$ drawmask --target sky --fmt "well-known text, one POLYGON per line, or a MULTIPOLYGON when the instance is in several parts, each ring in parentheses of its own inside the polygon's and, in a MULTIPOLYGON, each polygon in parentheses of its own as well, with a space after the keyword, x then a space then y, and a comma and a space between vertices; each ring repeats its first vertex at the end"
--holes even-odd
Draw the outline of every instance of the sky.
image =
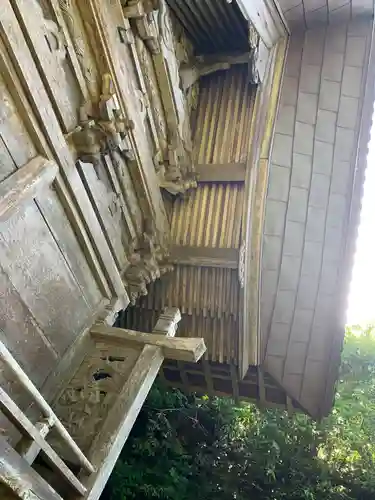
POLYGON ((373 126, 370 139, 365 180, 360 223, 358 234, 357 245, 349 296, 346 322, 348 325, 359 324, 364 325, 375 321, 375 295, 374 291, 375 285, 375 127, 373 126))

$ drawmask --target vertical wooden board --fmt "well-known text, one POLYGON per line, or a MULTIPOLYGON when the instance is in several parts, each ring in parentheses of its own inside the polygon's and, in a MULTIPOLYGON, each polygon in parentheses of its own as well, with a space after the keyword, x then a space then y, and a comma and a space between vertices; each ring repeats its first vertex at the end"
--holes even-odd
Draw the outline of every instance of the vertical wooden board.
MULTIPOLYGON (((105 155, 103 159, 110 186, 114 193, 118 201, 122 215, 121 219, 122 231, 121 231, 123 243, 127 246, 131 241, 135 241, 137 234, 137 227, 139 227, 132 216, 132 212, 130 200, 127 199, 126 195, 128 194, 125 189, 125 197, 122 188, 120 184, 118 175, 116 171, 118 172, 120 165, 120 159, 114 163, 109 155, 105 155), (117 166, 115 171, 114 164, 117 166)), ((137 204, 137 208, 139 208, 137 204)))
POLYGON ((0 134, 0 182, 4 180, 16 170, 16 166, 6 147, 6 146, 0 134))
POLYGON ((52 346, 46 338, 44 334, 26 306, 6 274, 0 269, 0 288, 1 292, 0 311, 0 339, 6 346, 36 386, 40 387, 47 377, 53 368, 56 361, 57 355, 52 346))
MULTIPOLYGON (((6 274, 0 269, 0 340, 10 351, 14 357, 37 387, 41 386, 55 366, 57 356, 53 348, 17 292, 6 274)), ((14 380, 14 374, 0 362, 0 382, 1 386, 21 408, 26 410, 30 404, 30 397, 21 385, 14 380)), ((0 412, 0 427, 14 444, 19 438, 19 433, 4 415, 0 412)))
POLYGON ((127 202, 127 206, 131 216, 132 222, 139 234, 140 233, 143 219, 142 212, 137 197, 136 186, 132 179, 128 166, 125 161, 124 161, 116 155, 111 158, 107 155, 105 158, 104 162, 112 163, 120 185, 123 195, 127 202))
POLYGON ((124 247, 121 240, 121 214, 116 194, 110 189, 107 175, 101 162, 96 165, 89 163, 84 163, 79 161, 77 164, 80 174, 91 201, 94 210, 101 225, 101 227, 113 256, 120 271, 124 270, 128 262, 126 256, 124 247))
POLYGON ((38 204, 53 236, 59 247, 84 296, 90 308, 94 310, 100 303, 102 299, 102 295, 75 233, 69 221, 59 198, 54 190, 51 189, 38 199, 38 204))
POLYGON ((0 243, 0 258, 4 268, 18 292, 58 354, 61 355, 86 325, 91 316, 91 312, 59 249, 35 204, 32 203, 17 212, 14 216, 1 226, 0 243))
POLYGON ((43 1, 43 9, 37 0, 15 0, 12 4, 25 34, 32 54, 36 62, 49 95, 53 103, 57 115, 64 132, 70 132, 78 123, 78 110, 81 103, 81 96, 80 91, 75 81, 67 59, 67 50, 58 24, 51 19, 52 14, 43 1))
POLYGON ((15 165, 10 162, 9 155, 10 151, 16 165, 21 165, 26 164, 29 160, 37 156, 37 152, 33 143, 19 114, 15 104, 9 92, 1 75, 0 76, 0 134, 1 138, 0 145, 0 181, 6 177, 16 169, 15 165))

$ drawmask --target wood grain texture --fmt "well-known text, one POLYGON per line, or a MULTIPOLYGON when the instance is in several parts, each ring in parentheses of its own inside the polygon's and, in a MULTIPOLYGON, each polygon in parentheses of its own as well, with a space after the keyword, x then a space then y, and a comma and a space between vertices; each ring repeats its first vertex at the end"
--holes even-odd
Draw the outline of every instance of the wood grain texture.
MULTIPOLYGON (((113 292, 119 297, 128 298, 119 273, 116 267, 91 205, 74 164, 73 159, 66 143, 53 109, 50 103, 46 92, 28 48, 23 37, 22 32, 8 0, 5 0, 0 15, 0 34, 20 77, 22 84, 26 90, 33 110, 40 123, 51 148, 55 155, 62 174, 66 180, 74 202, 79 209, 80 217, 92 236, 92 243, 103 265, 105 273, 111 285, 113 292)), ((2 55, 2 65, 6 63, 2 55)))
POLYGON ((35 384, 40 387, 47 377, 56 362, 57 354, 52 345, 46 337, 43 331, 23 301, 16 289, 2 269, 0 271, 0 290, 2 290, 0 305, 0 340, 4 342, 15 358, 24 368, 30 375, 35 384))
MULTIPOLYGON (((3 151, 0 157, 2 161, 0 165, 1 178, 3 179, 18 167, 24 165, 38 154, 35 145, 19 112, 17 104, 11 93, 11 89, 5 79, 5 75, 1 71, 0 82, 0 93, 1 97, 0 104, 0 135, 4 144, 5 152, 1 146, 0 151, 3 151)), ((2 46, 0 52, 4 52, 2 46)))
POLYGON ((237 269, 239 264, 239 250, 234 248, 197 247, 189 246, 179 246, 175 245, 171 247, 170 253, 171 255, 171 260, 173 263, 193 266, 226 268, 233 269, 237 269))
MULTIPOLYGON (((73 198, 60 174, 58 174, 55 181, 55 186, 58 197, 52 189, 38 200, 38 205, 49 227, 71 267, 81 287, 85 288, 77 275, 74 260, 82 256, 79 266, 85 273, 85 267, 82 261, 87 262, 101 292, 105 297, 111 297, 111 292, 93 245, 89 238, 88 230, 74 202, 73 198), (66 250, 70 246, 71 240, 66 232, 74 233, 73 239, 77 241, 81 249, 74 248, 68 257, 66 250), (56 220, 58 210, 61 217, 56 220), (64 208, 65 214, 60 208, 64 208)), ((11 94, 8 99, 13 99, 22 125, 27 129, 33 144, 44 157, 52 158, 52 153, 40 128, 24 92, 18 77, 9 58, 5 47, 0 37, 0 66, 3 78, 11 94)), ((15 164, 12 168, 21 167, 25 164, 20 154, 25 146, 24 139, 19 145, 18 149, 13 152, 15 164)), ((86 277, 91 283, 90 288, 94 293, 95 287, 91 277, 88 273, 86 277)))
POLYGON ((41 191, 49 187, 56 175, 58 170, 57 164, 42 157, 36 157, 20 169, 5 180, 0 183, 0 221, 3 222, 10 217, 15 210, 23 204, 30 201, 38 196, 41 191))
POLYGON ((0 436, 0 481, 16 494, 8 493, 2 489, 0 490, 1 498, 5 500, 14 500, 14 498, 20 498, 23 500, 63 500, 48 483, 32 469, 30 465, 9 445, 4 437, 0 436))
POLYGON ((98 500, 127 438, 151 387, 163 362, 163 358, 160 347, 145 345, 131 373, 114 406, 110 412, 100 433, 93 443, 88 456, 95 466, 100 467, 98 474, 94 475, 83 482, 89 491, 83 500, 98 500))
POLYGON ((60 123, 65 133, 73 129, 78 124, 78 115, 77 110, 80 103, 80 91, 74 83, 72 84, 73 79, 69 78, 71 70, 67 68, 66 61, 66 49, 59 33, 59 27, 55 21, 45 18, 42 8, 36 0, 14 0, 12 4, 23 31, 31 52, 41 73, 48 94, 54 105, 55 111, 60 123))
POLYGON ((79 217, 70 213, 69 209, 74 210, 69 195, 63 187, 62 179, 59 179, 59 186, 58 191, 51 189, 38 198, 37 204, 41 211, 45 221, 63 256, 66 263, 73 275, 87 303, 92 311, 96 311, 104 296, 110 295, 108 284, 90 244, 87 240, 81 244, 80 239, 80 234, 85 234, 83 226, 76 230, 74 221, 79 221, 79 217), (86 248, 91 248, 90 253, 83 250, 86 248))
POLYGON ((206 164, 200 164, 196 165, 196 171, 198 175, 198 181, 207 183, 214 182, 244 182, 246 175, 246 163, 242 163, 212 164, 208 163, 206 164))
POLYGON ((9 420, 14 424, 23 435, 33 440, 39 446, 52 468, 74 488, 78 493, 82 495, 85 493, 85 489, 75 476, 51 447, 44 439, 31 422, 20 409, 12 400, 4 390, 0 386, 0 407, 9 420))
POLYGON ((98 162, 95 168, 93 164, 78 161, 77 166, 82 180, 89 195, 93 207, 110 250, 120 272, 124 270, 128 263, 125 251, 121 228, 121 213, 117 203, 117 199, 116 195, 105 180, 106 175, 102 164, 98 162))
POLYGON ((127 343, 135 345, 142 345, 147 344, 161 347, 164 357, 177 360, 193 362, 197 362, 202 356, 206 350, 205 344, 203 339, 191 338, 171 338, 164 335, 156 334, 151 334, 101 325, 94 325, 90 331, 94 339, 111 343, 127 343))
POLYGON ((70 344, 85 327, 91 316, 91 312, 79 288, 58 247, 35 204, 31 204, 18 210, 13 217, 4 223, 0 235, 0 256, 2 264, 22 299, 33 315, 51 344, 59 355, 63 354, 70 344))

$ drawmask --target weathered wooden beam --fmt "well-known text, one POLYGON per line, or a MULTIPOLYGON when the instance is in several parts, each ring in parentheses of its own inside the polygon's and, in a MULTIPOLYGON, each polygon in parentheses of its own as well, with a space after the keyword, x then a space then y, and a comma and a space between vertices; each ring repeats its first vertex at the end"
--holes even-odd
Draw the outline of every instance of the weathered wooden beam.
POLYGON ((6 179, 0 183, 0 221, 7 220, 17 208, 23 203, 31 200, 36 197, 41 190, 50 185, 57 174, 58 168, 56 163, 40 156, 33 159, 28 163, 6 179))
MULTIPOLYGON (((26 500, 30 499, 43 500, 62 500, 61 496, 31 467, 10 445, 3 436, 0 436, 0 482, 7 486, 17 497, 26 500)), ((2 500, 15 498, 12 494, 6 494, 1 487, 0 494, 2 500)))
MULTIPOLYGON (((31 438, 27 437, 23 437, 17 445, 16 450, 30 465, 34 462, 41 450, 40 445, 31 438)), ((47 419, 44 421, 35 423, 35 430, 39 432, 40 435, 44 440, 49 432, 51 427, 47 419)))
POLYGON ((127 438, 132 428, 147 395, 163 362, 163 355, 160 348, 152 345, 145 345, 132 371, 108 416, 102 429, 93 443, 88 455, 98 470, 98 474, 94 474, 85 482, 88 492, 83 500, 98 500, 127 438))
POLYGON ((61 437, 73 452, 82 466, 89 472, 94 472, 94 468, 87 459, 72 438, 68 432, 54 413, 51 408, 41 394, 3 343, 0 341, 0 358, 12 371, 16 378, 32 398, 38 408, 42 411, 43 415, 47 418, 51 426, 53 425, 61 437))
POLYGON ((196 165, 196 171, 198 175, 198 181, 207 183, 216 182, 245 182, 246 172, 246 163, 228 163, 226 164, 200 164, 196 165))
POLYGON ((41 435, 32 423, 13 401, 7 393, 0 387, 0 408, 7 417, 24 436, 30 438, 39 446, 52 468, 68 482, 80 495, 84 495, 86 489, 41 435))
POLYGON ((162 348, 163 357, 180 361, 193 362, 197 362, 202 356, 206 350, 205 344, 203 338, 173 338, 151 333, 147 333, 107 326, 98 324, 93 326, 90 331, 95 341, 96 340, 102 341, 108 344, 119 343, 131 344, 141 346, 146 344, 156 346, 162 348))
POLYGON ((181 246, 176 245, 171 247, 170 251, 171 261, 176 264, 180 264, 201 267, 213 267, 237 269, 239 265, 239 249, 233 248, 219 248, 203 247, 181 246))

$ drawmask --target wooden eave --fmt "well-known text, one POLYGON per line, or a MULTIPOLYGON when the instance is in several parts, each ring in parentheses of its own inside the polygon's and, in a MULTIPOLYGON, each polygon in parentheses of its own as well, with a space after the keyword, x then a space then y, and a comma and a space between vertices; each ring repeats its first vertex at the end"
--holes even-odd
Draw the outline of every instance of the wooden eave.
POLYGON ((287 38, 280 41, 273 49, 270 56, 267 71, 267 78, 258 89, 251 128, 251 147, 246 170, 244 204, 244 247, 242 257, 243 287, 242 307, 243 313, 240 343, 240 351, 241 359, 239 367, 239 372, 241 379, 245 376, 250 365, 258 365, 262 363, 259 321, 260 309, 260 278, 262 233, 265 199, 268 177, 268 165, 274 126, 279 100, 279 96, 284 65, 287 48, 287 38))

